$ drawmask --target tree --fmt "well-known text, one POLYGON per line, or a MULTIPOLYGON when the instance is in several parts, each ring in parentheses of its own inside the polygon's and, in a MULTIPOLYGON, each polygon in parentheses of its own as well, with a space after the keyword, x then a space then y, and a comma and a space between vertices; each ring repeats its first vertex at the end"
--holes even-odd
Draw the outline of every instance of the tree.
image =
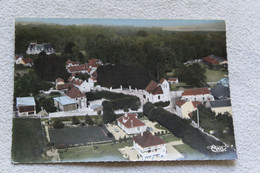
POLYGON ((94 123, 92 119, 88 116, 86 116, 85 121, 86 124, 90 125, 94 125, 94 123))
POLYGON ((74 116, 73 116, 71 120, 73 125, 76 125, 80 124, 80 123, 79 119, 74 116))
POLYGON ((62 120, 55 120, 53 124, 53 127, 56 129, 60 129, 64 128, 65 125, 60 121, 62 120))
POLYGON ((113 109, 113 107, 111 103, 112 102, 106 101, 105 100, 102 104, 103 108, 103 123, 107 124, 108 123, 112 123, 115 119, 115 115, 113 109))

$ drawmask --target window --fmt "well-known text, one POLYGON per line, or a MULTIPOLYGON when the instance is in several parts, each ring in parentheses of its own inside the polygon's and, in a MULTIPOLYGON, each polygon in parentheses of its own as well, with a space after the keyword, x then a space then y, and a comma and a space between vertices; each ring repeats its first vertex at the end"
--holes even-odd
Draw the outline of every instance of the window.
POLYGON ((160 96, 158 96, 159 101, 160 100, 160 96))

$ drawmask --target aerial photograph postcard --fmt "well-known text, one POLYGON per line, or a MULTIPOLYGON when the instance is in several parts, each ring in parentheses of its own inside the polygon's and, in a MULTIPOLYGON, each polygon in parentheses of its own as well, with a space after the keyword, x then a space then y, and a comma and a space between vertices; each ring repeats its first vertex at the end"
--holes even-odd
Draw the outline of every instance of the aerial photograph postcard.
POLYGON ((52 163, 75 162, 150 161, 209 160, 232 160, 237 158, 232 115, 226 44, 225 20, 155 20, 133 19, 83 19, 61 18, 16 18, 15 24, 14 81, 13 111, 12 120, 12 163, 52 163))

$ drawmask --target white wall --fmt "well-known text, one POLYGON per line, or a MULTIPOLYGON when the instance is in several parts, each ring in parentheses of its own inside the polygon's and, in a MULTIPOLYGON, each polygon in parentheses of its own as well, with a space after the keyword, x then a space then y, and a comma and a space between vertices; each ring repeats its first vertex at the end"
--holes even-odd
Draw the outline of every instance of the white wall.
POLYGON ((257 172, 260 170, 259 157, 260 145, 260 137, 258 134, 260 130, 259 120, 259 116, 256 116, 260 111, 259 103, 260 91, 260 72, 259 68, 260 64, 259 57, 260 52, 259 31, 260 25, 259 14, 260 1, 256 0, 239 0, 233 1, 221 0, 217 1, 201 0, 189 0, 185 1, 181 0, 155 0, 151 1, 147 0, 141 0, 137 1, 127 0, 123 1, 113 0, 94 1, 70 0, 66 1, 60 0, 32 1, 22 0, 2 0, 0 4, 0 55, 2 64, 0 73, 2 81, 8 81, 2 83, 0 93, 1 102, 0 103, 1 116, 2 118, 0 122, 1 129, 0 134, 1 137, 0 160, 1 165, 0 172, 33 172, 37 173, 44 172, 54 172, 58 173, 65 172, 104 172, 150 172, 208 172, 212 173, 225 172, 257 172), (11 155, 12 103, 13 105, 13 86, 14 28, 14 17, 60 17, 64 18, 68 17, 73 18, 130 18, 153 19, 222 19, 226 20, 227 33, 227 46, 230 76, 230 85, 232 101, 232 108, 238 156, 240 158, 235 161, 217 161, 213 162, 209 161, 159 162, 107 163, 103 163, 55 164, 12 165, 10 161, 11 155))

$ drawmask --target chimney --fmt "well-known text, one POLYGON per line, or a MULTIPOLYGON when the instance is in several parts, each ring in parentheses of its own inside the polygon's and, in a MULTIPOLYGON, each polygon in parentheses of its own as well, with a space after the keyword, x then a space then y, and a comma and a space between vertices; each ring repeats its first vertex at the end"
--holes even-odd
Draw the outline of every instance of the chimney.
POLYGON ((124 115, 127 119, 127 113, 125 111, 124 115))
POLYGON ((133 127, 133 120, 131 120, 131 127, 133 127))

